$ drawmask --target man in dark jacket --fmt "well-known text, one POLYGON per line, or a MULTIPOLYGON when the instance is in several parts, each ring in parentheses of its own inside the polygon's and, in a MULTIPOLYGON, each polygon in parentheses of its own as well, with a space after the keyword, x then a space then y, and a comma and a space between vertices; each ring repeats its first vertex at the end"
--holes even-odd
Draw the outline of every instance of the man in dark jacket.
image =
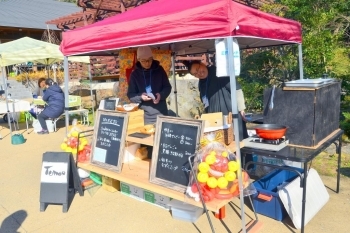
POLYGON ((50 118, 56 118, 60 116, 64 111, 64 104, 65 100, 64 98, 64 94, 62 90, 53 80, 49 78, 50 79, 46 79, 45 83, 47 88, 43 96, 43 99, 46 103, 46 107, 37 117, 39 121, 43 131, 39 131, 38 134, 47 134, 49 133, 47 127, 46 120, 50 118))
POLYGON ((142 47, 139 47, 137 51, 137 61, 135 70, 131 73, 127 95, 132 103, 139 103, 139 108, 144 110, 144 124, 150 124, 155 123, 158 115, 168 115, 168 110, 167 106, 166 99, 170 94, 172 88, 170 84, 169 80, 165 71, 158 61, 153 59, 153 55, 150 47, 146 46, 142 47))
MULTIPOLYGON (((232 111, 231 95, 230 78, 229 76, 220 78, 216 76, 216 66, 212 66, 208 67, 203 63, 199 61, 192 61, 191 63, 187 62, 183 62, 187 66, 189 73, 199 79, 198 88, 199 86, 200 96, 205 109, 204 108, 205 113, 209 113, 222 112, 223 115, 228 115, 228 113, 232 111)), ((238 110, 240 114, 237 116, 240 118, 239 123, 239 135, 241 140, 248 137, 246 125, 245 110, 244 96, 240 85, 236 80, 236 97, 238 110)))

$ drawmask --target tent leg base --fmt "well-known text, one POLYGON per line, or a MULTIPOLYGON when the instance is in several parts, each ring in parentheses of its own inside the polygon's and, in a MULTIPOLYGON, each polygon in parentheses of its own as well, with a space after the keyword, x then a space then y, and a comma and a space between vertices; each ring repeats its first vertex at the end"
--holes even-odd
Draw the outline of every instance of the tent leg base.
POLYGON ((225 206, 224 206, 220 208, 218 213, 215 213, 215 218, 220 219, 224 219, 226 215, 226 211, 225 206))

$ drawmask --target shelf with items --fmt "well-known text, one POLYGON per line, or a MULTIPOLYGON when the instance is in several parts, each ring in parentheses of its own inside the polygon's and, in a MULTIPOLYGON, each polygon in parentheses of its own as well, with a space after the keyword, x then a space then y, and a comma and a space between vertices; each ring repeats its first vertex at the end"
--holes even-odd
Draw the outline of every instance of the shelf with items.
MULTIPOLYGON (((184 202, 195 206, 202 207, 201 202, 197 202, 193 199, 180 192, 155 184, 149 182, 150 171, 150 160, 134 160, 123 164, 122 168, 121 173, 117 173, 94 165, 89 163, 78 163, 78 167, 79 167, 85 170, 92 171, 101 175, 123 182, 136 186, 140 188, 154 192, 174 199, 179 200, 184 202)), ((207 209, 211 211, 218 212, 220 208, 224 206, 232 200, 221 200, 217 199, 210 202, 206 203, 207 209)))

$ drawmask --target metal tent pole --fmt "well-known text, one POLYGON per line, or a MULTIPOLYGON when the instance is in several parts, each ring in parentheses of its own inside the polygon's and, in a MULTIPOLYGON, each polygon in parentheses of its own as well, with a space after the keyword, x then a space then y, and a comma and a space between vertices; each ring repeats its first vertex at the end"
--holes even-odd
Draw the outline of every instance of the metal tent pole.
POLYGON ((3 67, 1 67, 2 79, 5 90, 6 105, 7 111, 7 122, 9 126, 10 130, 10 135, 12 139, 12 133, 11 118, 10 113, 9 102, 7 98, 8 97, 7 86, 6 77, 5 68, 3 67))
POLYGON ((245 219, 244 202, 243 189, 241 161, 240 144, 238 121, 238 110, 236 96, 236 81, 234 65, 233 42, 233 41, 232 37, 228 37, 224 39, 227 44, 228 54, 228 63, 230 78, 231 98, 233 118, 234 129, 236 148, 237 148, 236 153, 238 164, 239 162, 238 176, 240 195, 241 212, 242 228, 242 233, 246 233, 245 219))
POLYGON ((65 104, 65 119, 66 131, 66 135, 68 134, 69 118, 69 95, 68 91, 69 85, 69 74, 68 57, 66 56, 64 56, 64 86, 65 104))
POLYGON ((92 118, 93 122, 95 118, 94 106, 95 108, 94 103, 93 95, 92 86, 92 77, 91 70, 91 66, 89 63, 88 68, 89 79, 90 89, 91 100, 92 112, 93 113, 92 116, 93 120, 92 118))
POLYGON ((172 44, 171 47, 172 51, 171 53, 172 67, 172 71, 174 87, 174 92, 175 102, 176 116, 178 116, 178 110, 177 93, 176 79, 175 72, 175 55, 176 57, 174 50, 174 44, 172 44))
POLYGON ((301 79, 303 79, 303 65, 302 50, 302 44, 299 44, 298 47, 299 65, 300 80, 301 79))

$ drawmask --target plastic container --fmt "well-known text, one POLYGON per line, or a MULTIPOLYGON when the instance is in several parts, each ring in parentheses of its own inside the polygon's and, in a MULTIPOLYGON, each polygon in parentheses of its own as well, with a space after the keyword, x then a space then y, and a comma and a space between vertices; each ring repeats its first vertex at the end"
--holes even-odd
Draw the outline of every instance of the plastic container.
MULTIPOLYGON (((306 199, 305 214, 305 225, 318 213, 329 200, 329 195, 325 186, 320 177, 315 169, 311 168, 308 172, 307 179, 306 199)), ((291 219, 294 225, 298 229, 300 229, 302 225, 301 223, 302 215, 302 200, 303 190, 300 186, 300 178, 298 177, 278 191, 279 196, 291 219)))
MULTIPOLYGON (((290 182, 298 177, 297 173, 288 170, 276 169, 271 172, 265 176, 257 180, 253 183, 257 191, 257 194, 252 195, 253 205, 257 213, 270 217, 276 220, 281 221, 288 215, 278 195, 278 191, 290 182)), ((293 168, 302 173, 304 169, 293 168)))
POLYGON ((203 209, 199 207, 197 207, 174 199, 169 202, 168 206, 170 206, 172 214, 172 217, 175 219, 191 222, 196 222, 198 219, 203 213, 203 209))
POLYGON ((52 120, 46 120, 46 122, 47 128, 50 133, 54 132, 54 124, 52 120))

